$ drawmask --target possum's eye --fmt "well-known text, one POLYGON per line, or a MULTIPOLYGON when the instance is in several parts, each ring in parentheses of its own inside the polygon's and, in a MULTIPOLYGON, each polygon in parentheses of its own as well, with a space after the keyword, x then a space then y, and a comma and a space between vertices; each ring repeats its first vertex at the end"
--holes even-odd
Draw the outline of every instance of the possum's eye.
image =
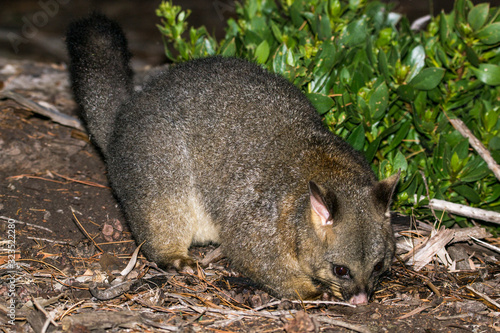
POLYGON ((380 273, 384 266, 383 262, 381 261, 377 263, 374 267, 373 272, 376 273, 380 273))
POLYGON ((332 271, 333 269, 333 273, 337 276, 344 279, 350 279, 350 271, 348 267, 342 266, 334 265, 332 271))

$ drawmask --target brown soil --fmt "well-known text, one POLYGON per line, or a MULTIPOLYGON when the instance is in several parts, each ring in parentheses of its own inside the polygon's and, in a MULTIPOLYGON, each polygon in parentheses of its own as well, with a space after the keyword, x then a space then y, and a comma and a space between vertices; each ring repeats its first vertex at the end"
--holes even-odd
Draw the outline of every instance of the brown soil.
MULTIPOLYGON (((0 234, 5 249, 0 255, 1 263, 12 259, 7 251, 9 230, 15 229, 15 260, 19 269, 12 271, 7 265, 1 266, 0 308, 1 328, 21 332, 42 332, 46 316, 40 309, 52 314, 58 327, 49 324, 48 330, 79 332, 96 331, 172 331, 261 332, 265 331, 310 332, 321 331, 340 332, 349 330, 338 326, 339 322, 353 324, 356 331, 395 332, 494 332, 500 329, 498 307, 482 298, 488 294, 493 300, 499 296, 499 271, 498 260, 482 250, 475 250, 475 260, 484 268, 474 271, 449 273, 436 264, 418 273, 396 263, 392 272, 383 281, 371 304, 355 308, 322 302, 304 304, 275 299, 232 270, 226 259, 217 260, 204 270, 193 275, 159 271, 141 256, 129 277, 134 282, 113 299, 105 301, 96 299, 89 292, 90 281, 103 282, 102 276, 108 276, 108 283, 125 267, 136 246, 107 184, 105 167, 100 157, 83 132, 60 125, 36 114, 13 99, 1 99, 0 106, 0 234), (14 327, 9 324, 10 302, 13 296, 16 303, 14 327), (465 286, 471 286, 482 294, 475 294, 465 286)), ((0 59, 0 77, 4 90, 12 90, 34 101, 50 103, 66 114, 76 116, 76 108, 69 91, 65 66, 0 59)), ((193 255, 202 259, 212 248, 193 248, 193 255)), ((99 283, 100 287, 110 286, 105 283, 99 283)))

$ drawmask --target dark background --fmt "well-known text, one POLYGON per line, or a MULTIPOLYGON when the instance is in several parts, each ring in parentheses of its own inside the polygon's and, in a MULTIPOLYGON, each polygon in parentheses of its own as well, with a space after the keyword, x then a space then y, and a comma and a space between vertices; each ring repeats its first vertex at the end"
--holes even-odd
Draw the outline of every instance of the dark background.
MULTIPOLYGON (((161 0, 144 0, 140 1, 126 0, 78 0, 2 0, 0 14, 0 57, 7 57, 17 59, 31 59, 41 61, 60 62, 66 60, 63 37, 66 26, 71 20, 83 16, 96 9, 116 20, 123 26, 127 34, 134 57, 135 66, 147 64, 156 65, 165 61, 161 37, 156 27, 160 20, 154 13, 161 0)), ((192 11, 189 22, 196 26, 205 25, 209 32, 213 32, 220 38, 224 36, 224 28, 226 19, 234 14, 234 0, 178 0, 173 2, 192 11)), ((387 0, 395 4, 395 11, 406 14, 412 20, 432 12, 438 13, 442 10, 449 11, 453 5, 454 0, 407 0, 393 1, 387 0)), ((500 0, 490 1, 492 6, 500 6, 500 0)))

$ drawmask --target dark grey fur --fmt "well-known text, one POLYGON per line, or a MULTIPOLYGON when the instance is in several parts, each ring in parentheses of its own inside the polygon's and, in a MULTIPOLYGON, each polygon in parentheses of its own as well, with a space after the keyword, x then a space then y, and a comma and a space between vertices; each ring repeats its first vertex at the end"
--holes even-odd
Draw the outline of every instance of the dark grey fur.
POLYGON ((358 295, 370 295, 378 276, 389 267, 394 253, 394 242, 387 212, 397 176, 379 183, 364 158, 347 144, 324 128, 316 111, 304 95, 284 78, 271 74, 254 64, 234 58, 212 57, 176 65, 154 77, 141 92, 133 92, 128 50, 123 32, 115 23, 99 14, 70 25, 67 40, 71 61, 70 69, 75 98, 80 105, 90 133, 105 157, 110 181, 137 241, 147 241, 142 248, 147 257, 162 265, 173 265, 179 269, 192 267, 194 262, 188 255, 188 247, 194 243, 220 242, 224 254, 245 274, 278 296, 289 297, 315 297, 326 291, 355 303, 358 295), (314 195, 327 209, 334 223, 319 223, 319 215, 310 207, 314 195), (349 267, 349 276, 336 276, 335 267, 349 267))

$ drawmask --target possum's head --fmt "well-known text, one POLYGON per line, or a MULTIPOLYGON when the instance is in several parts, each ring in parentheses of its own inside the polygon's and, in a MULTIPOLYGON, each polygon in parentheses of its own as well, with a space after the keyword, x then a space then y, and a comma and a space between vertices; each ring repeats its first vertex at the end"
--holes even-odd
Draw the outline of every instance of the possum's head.
POLYGON ((389 178, 379 182, 375 182, 370 186, 352 186, 345 184, 333 188, 327 184, 317 184, 311 180, 309 184, 310 218, 309 222, 312 230, 309 235, 301 240, 299 245, 302 265, 309 266, 307 270, 310 278, 318 287, 318 292, 325 291, 352 304, 364 304, 368 302, 381 275, 389 269, 394 255, 395 243, 390 219, 389 210, 392 195, 399 179, 399 173, 389 178))

